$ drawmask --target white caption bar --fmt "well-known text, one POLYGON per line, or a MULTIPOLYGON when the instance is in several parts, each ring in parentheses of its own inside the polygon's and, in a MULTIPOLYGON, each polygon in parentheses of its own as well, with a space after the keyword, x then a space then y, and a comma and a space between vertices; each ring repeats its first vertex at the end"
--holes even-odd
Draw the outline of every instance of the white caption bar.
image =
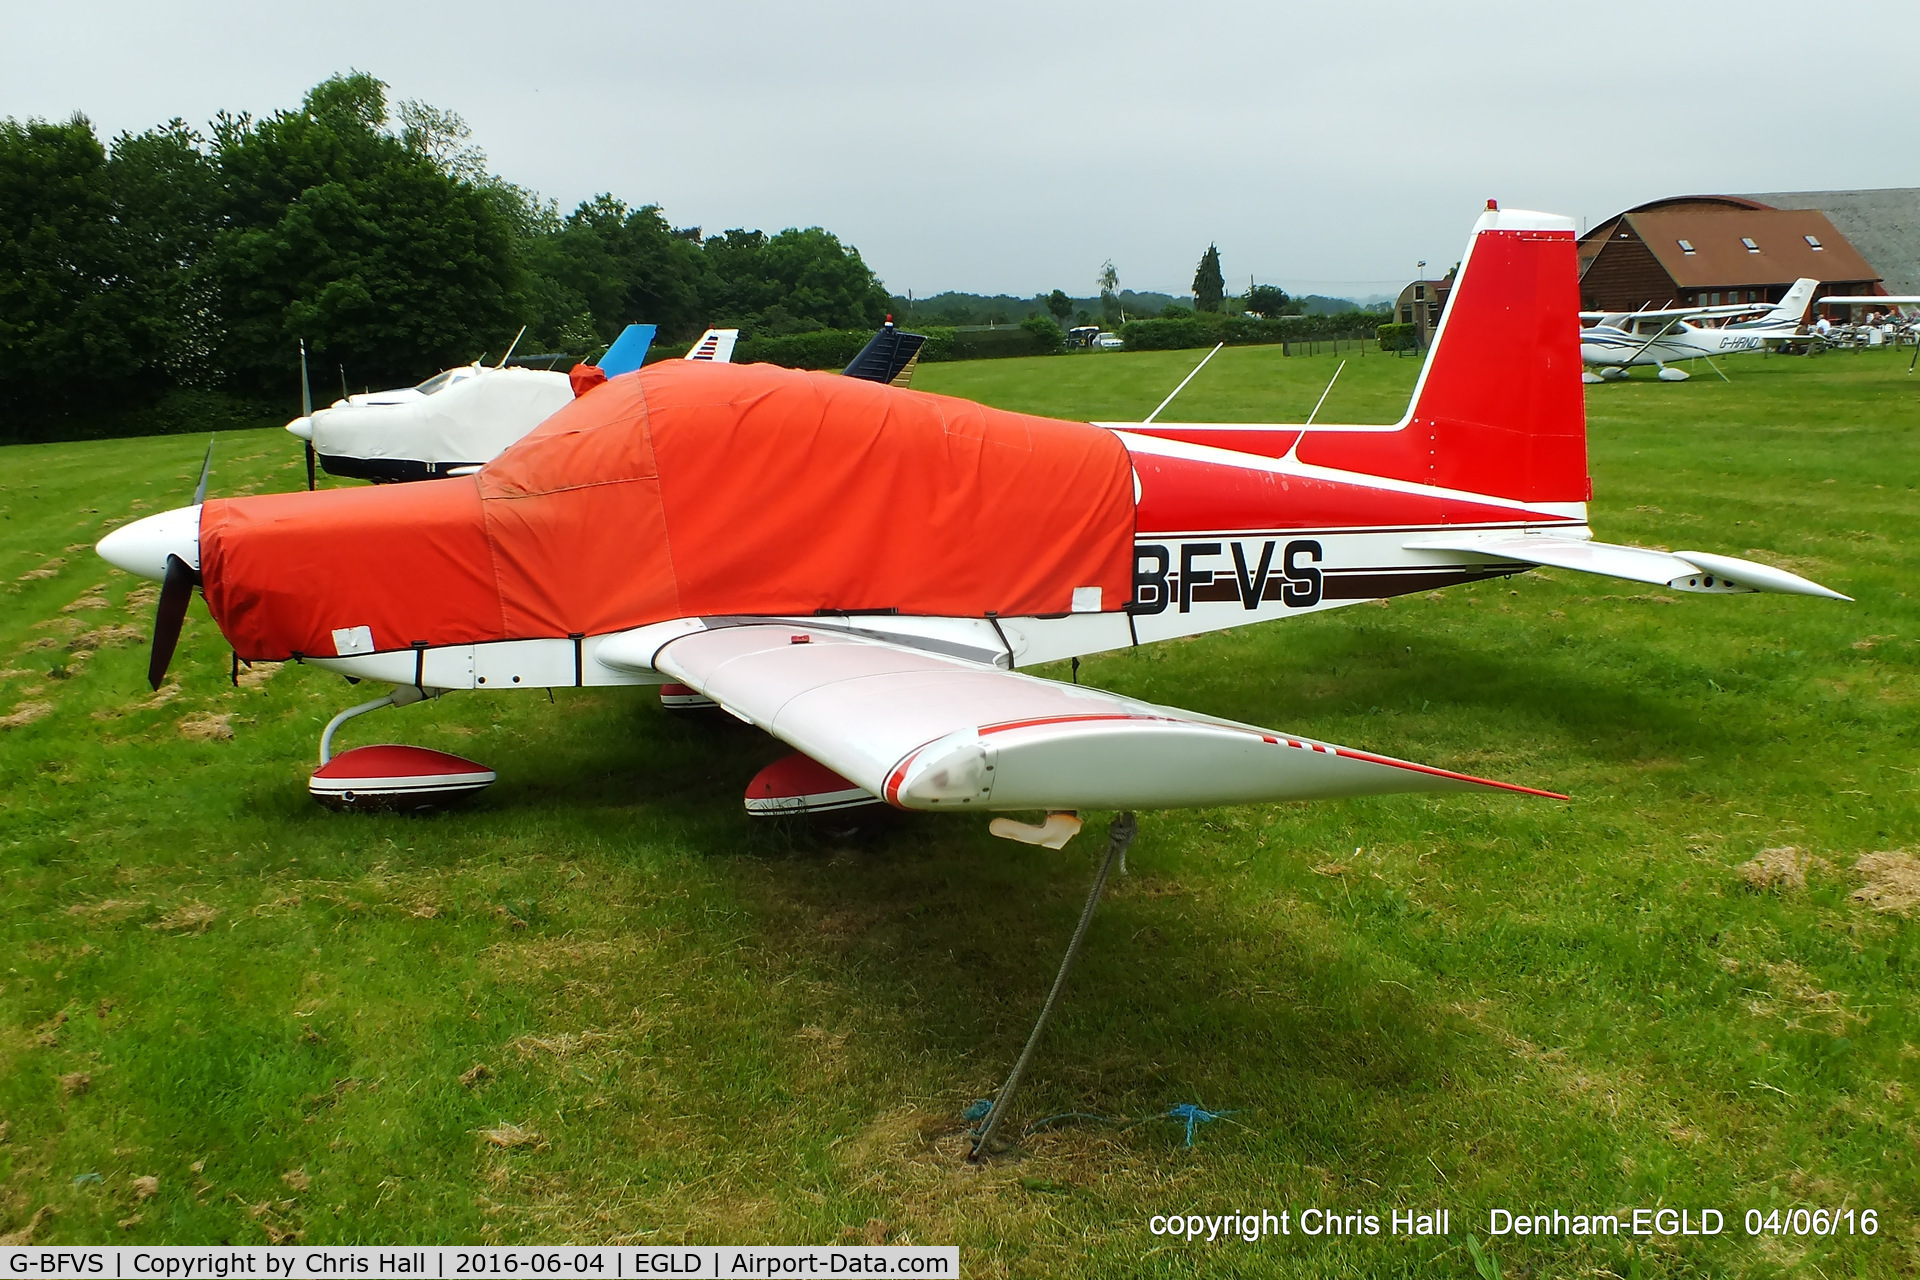
POLYGON ((722 1280, 733 1277, 774 1280, 785 1277, 898 1276, 951 1278, 960 1275, 957 1246, 930 1246, 420 1247, 210 1247, 206 1246, 16 1247, 0 1248, 0 1280, 301 1280, 390 1277, 406 1280, 514 1277, 518 1280, 625 1280, 635 1277, 672 1277, 676 1280, 722 1280))

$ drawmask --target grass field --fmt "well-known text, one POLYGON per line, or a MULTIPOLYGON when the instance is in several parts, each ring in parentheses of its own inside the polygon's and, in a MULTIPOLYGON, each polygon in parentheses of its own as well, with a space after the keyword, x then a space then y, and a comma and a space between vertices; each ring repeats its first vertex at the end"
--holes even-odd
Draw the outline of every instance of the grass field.
MULTIPOLYGON (((114 522, 186 501, 201 447, 178 437, 0 449, 0 929, 0 1229, 44 1242, 719 1241, 958 1243, 967 1275, 1474 1275, 1469 1233, 1507 1275, 1911 1275, 1920 1265, 1920 948, 1914 920, 1920 838, 1919 375, 1878 354, 1731 361, 1731 379, 1597 386, 1588 396, 1599 537, 1768 558, 1858 598, 1687 597, 1556 571, 1088 660, 1081 678, 1129 694, 1570 793, 1572 801, 1408 797, 1144 815, 1129 874, 1115 883, 1014 1120, 1091 1113, 1033 1131, 1019 1160, 967 1167, 961 1110, 993 1089, 1019 1048, 1083 898, 1100 828, 1057 854, 994 840, 975 819, 906 816, 851 840, 753 827, 738 803, 745 779, 784 749, 733 721, 670 719, 645 689, 450 698, 354 723, 342 745, 395 738, 479 757, 502 777, 473 807, 427 818, 329 815, 303 794, 322 722, 362 694, 312 667, 261 668, 230 688, 227 649, 197 602, 163 693, 143 683, 153 588, 107 569, 89 547, 114 522), (1449 1207, 1451 1236, 1184 1243, 1149 1235, 1149 1214, 1449 1207), (1606 1212, 1719 1208, 1728 1230, 1711 1239, 1487 1239, 1488 1210, 1606 1212), (1799 1207, 1878 1212, 1874 1237, 1746 1236, 1743 1213, 1799 1207), (1182 1101, 1234 1113, 1195 1136, 1153 1116, 1182 1101)), ((1137 416, 1161 399, 1198 352, 926 366, 919 386, 1074 417, 1137 416)), ((1222 352, 1169 417, 1299 420, 1336 363, 1256 348, 1222 352)), ((219 437, 214 494, 296 487, 297 443, 275 431, 219 437)), ((1417 366, 1376 353, 1350 362, 1321 420, 1392 420, 1417 366)))

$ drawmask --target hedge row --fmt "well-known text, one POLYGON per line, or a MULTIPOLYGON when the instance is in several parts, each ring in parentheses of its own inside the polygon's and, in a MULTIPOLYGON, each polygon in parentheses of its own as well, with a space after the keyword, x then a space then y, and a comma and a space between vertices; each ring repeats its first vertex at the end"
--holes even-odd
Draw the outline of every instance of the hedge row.
POLYGON ((1380 347, 1384 351, 1412 351, 1417 349, 1416 326, 1410 323, 1390 323, 1379 325, 1377 331, 1380 347))
MULTIPOLYGON (((737 343, 733 357, 734 363, 768 363, 799 369, 843 369, 874 335, 872 329, 818 330, 782 336, 744 339, 737 343)), ((1061 336, 1058 327, 1016 326, 983 330, 957 330, 946 327, 927 327, 920 360, 927 362, 983 359, 1049 354, 1061 350, 1061 336)), ((657 345, 649 352, 648 363, 683 356, 692 344, 657 345)))
POLYGON ((1164 350, 1209 347, 1221 342, 1231 345, 1247 345, 1373 337, 1379 325, 1378 314, 1357 312, 1336 315, 1279 317, 1270 319, 1212 313, 1129 321, 1117 331, 1129 350, 1164 350))

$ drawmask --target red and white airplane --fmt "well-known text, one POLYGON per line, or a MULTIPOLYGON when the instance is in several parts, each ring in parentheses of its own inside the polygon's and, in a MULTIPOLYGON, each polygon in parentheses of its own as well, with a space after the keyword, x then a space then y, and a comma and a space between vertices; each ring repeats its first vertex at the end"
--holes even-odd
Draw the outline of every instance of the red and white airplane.
MULTIPOLYGON (((110 534, 98 548, 116 566, 163 581, 150 678, 162 677, 194 585, 240 660, 291 658, 396 688, 371 708, 448 691, 681 683, 796 749, 748 785, 749 809, 779 813, 878 802, 913 810, 1054 813, 1040 825, 998 820, 996 833, 1057 846, 1077 829, 1072 810, 1201 806, 1420 790, 1531 790, 1020 673, 1020 667, 1554 566, 1701 593, 1781 592, 1847 598, 1781 569, 1702 551, 1665 552, 1596 542, 1591 536, 1573 223, 1562 217, 1489 206, 1473 231, 1452 299, 1405 417, 1389 426, 1065 422, 860 380, 764 366, 663 362, 594 387, 474 475, 437 483, 217 499, 144 519, 110 534)), ((327 760, 333 728, 313 792, 341 803, 470 790, 492 779, 481 765, 402 747, 364 748, 327 760)))

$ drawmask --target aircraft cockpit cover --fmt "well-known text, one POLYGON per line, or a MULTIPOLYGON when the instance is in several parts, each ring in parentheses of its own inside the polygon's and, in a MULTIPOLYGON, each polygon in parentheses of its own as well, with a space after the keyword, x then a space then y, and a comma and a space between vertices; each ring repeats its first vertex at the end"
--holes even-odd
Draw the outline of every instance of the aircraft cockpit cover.
POLYGON ((1121 442, 1106 430, 828 374, 671 361, 613 379, 573 401, 474 476, 425 484, 209 500, 201 516, 201 554, 208 607, 238 654, 248 660, 334 654, 333 631, 367 626, 374 650, 613 632, 668 619, 713 614, 797 615, 887 611, 932 616, 1036 615, 1121 607, 1131 595, 1135 496, 1129 458, 1121 442))

